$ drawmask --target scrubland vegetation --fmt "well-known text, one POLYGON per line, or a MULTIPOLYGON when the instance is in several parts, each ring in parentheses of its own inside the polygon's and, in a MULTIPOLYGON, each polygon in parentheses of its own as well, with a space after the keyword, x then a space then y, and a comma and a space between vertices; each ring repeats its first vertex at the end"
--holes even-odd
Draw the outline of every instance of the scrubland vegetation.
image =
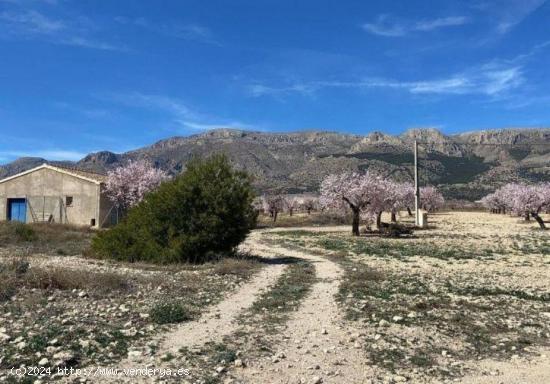
POLYGON ((249 231, 255 227, 256 214, 252 207, 253 191, 248 177, 245 173, 233 170, 225 157, 219 156, 203 161, 196 160, 189 163, 185 171, 174 179, 163 183, 155 190, 148 194, 128 212, 127 217, 118 225, 111 230, 100 233, 93 241, 92 250, 101 257, 127 261, 145 261, 157 263, 184 262, 201 262, 210 260, 222 254, 231 252, 246 236, 249 231))
MULTIPOLYGON (((497 371, 479 371, 478 361, 528 361, 544 356, 550 345, 550 237, 533 222, 527 222, 521 212, 548 221, 540 187, 513 187, 520 192, 512 202, 499 208, 508 214, 440 211, 443 200, 436 188, 424 188, 423 208, 432 211, 427 229, 415 228, 408 212, 414 193, 410 185, 392 182, 373 175, 346 174, 325 178, 320 196, 263 195, 260 204, 253 205, 254 195, 247 175, 233 170, 225 158, 218 157, 191 163, 182 175, 170 180, 140 165, 156 187, 124 204, 127 215, 115 228, 95 233, 85 229, 54 225, 0 223, 0 381, 22 382, 7 371, 13 366, 78 367, 152 364, 161 367, 184 367, 191 370, 190 383, 273 383, 293 381, 303 383, 451 382, 473 374, 501 374, 497 371)), ((500 203, 499 192, 483 201, 496 213, 500 203)), ((44 381, 62 377, 43 376, 44 381)))

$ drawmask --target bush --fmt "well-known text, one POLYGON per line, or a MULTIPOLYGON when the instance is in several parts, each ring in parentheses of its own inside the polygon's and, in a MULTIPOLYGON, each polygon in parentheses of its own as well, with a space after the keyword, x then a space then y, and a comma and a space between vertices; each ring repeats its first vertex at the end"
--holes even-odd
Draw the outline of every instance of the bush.
POLYGON ((150 316, 153 321, 158 324, 169 324, 178 323, 192 319, 188 312, 180 303, 176 302, 167 302, 165 303, 158 303, 153 306, 150 311, 150 316))
POLYGON ((382 237, 398 238, 404 235, 410 235, 413 233, 412 229, 402 224, 394 223, 387 224, 383 223, 380 229, 380 233, 382 237))
POLYGON ((246 236, 255 225, 257 215, 252 205, 254 195, 249 178, 245 173, 232 169, 226 157, 218 155, 206 160, 193 160, 188 164, 185 172, 171 181, 165 182, 155 191, 147 195, 143 201, 129 211, 123 222, 110 230, 100 233, 93 239, 92 249, 98 256, 126 261, 146 261, 159 263, 182 262, 203 262, 216 258, 220 254, 231 252, 246 236))
POLYGON ((37 238, 36 233, 32 227, 26 224, 22 223, 16 223, 15 225, 15 229, 14 231, 16 236, 19 241, 25 241, 23 242, 33 241, 37 238))
POLYGON ((16 294, 19 281, 17 280, 26 273, 29 267, 29 263, 25 260, 14 260, 7 263, 0 263, 0 302, 8 300, 16 294))

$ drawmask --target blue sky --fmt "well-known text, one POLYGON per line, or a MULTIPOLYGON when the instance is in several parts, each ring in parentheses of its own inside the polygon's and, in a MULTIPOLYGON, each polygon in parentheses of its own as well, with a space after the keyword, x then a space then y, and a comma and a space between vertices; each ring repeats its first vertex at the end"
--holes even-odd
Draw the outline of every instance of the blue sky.
POLYGON ((125 151, 171 136, 195 134, 211 128, 226 127, 272 131, 319 129, 363 134, 376 130, 396 134, 412 127, 437 127, 447 134, 470 130, 516 126, 550 126, 550 0, 379 1, 277 0, 124 1, 58 0, 0 0, 0 164, 24 155, 76 160, 88 152, 100 150, 125 151))

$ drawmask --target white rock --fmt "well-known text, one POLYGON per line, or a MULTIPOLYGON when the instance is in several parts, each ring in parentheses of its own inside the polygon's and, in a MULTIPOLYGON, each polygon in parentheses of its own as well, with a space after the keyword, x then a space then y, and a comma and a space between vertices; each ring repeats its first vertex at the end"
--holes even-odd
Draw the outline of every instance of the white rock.
POLYGON ((58 360, 62 362, 66 362, 74 358, 74 356, 72 352, 68 351, 61 351, 53 355, 54 360, 58 360))
POLYGON ((381 319, 378 325, 381 327, 389 326, 389 324, 386 320, 382 319, 382 321, 381 319))
POLYGON ((42 358, 38 363, 39 366, 44 366, 48 364, 49 362, 50 361, 46 358, 42 358))
POLYGON ((401 316, 395 316, 392 318, 393 322, 401 322, 403 319, 403 317, 401 316))
POLYGON ((128 357, 130 358, 134 357, 138 357, 142 356, 142 352, 138 350, 130 350, 128 353, 128 357))
POLYGON ((323 380, 321 377, 315 376, 312 379, 312 384, 320 384, 324 381, 323 380))
POLYGON ((244 367, 244 364, 242 360, 240 359, 236 359, 234 362, 234 366, 237 367, 244 367))

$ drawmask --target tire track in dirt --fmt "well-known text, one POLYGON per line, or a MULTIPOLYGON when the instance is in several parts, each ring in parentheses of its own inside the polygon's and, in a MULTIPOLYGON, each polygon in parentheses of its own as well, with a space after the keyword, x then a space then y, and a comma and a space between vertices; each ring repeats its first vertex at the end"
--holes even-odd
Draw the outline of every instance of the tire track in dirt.
POLYGON ((360 340, 359 330, 352 327, 343 317, 343 312, 339 309, 335 298, 343 271, 339 265, 323 257, 296 250, 275 246, 261 244, 261 234, 270 231, 254 232, 251 240, 255 245, 255 249, 263 254, 281 254, 310 261, 314 264, 318 281, 314 285, 298 311, 293 314, 287 325, 287 332, 280 335, 275 347, 280 352, 273 358, 249 362, 249 367, 233 373, 241 380, 247 383, 268 383, 272 384, 293 383, 363 383, 370 374, 360 340))
POLYGON ((264 268, 248 283, 244 285, 236 292, 232 294, 209 311, 201 316, 199 320, 183 324, 173 331, 164 335, 158 353, 177 352, 180 347, 188 347, 199 346, 211 341, 221 340, 223 337, 232 333, 237 329, 238 325, 235 320, 241 312, 252 306, 257 297, 274 284, 282 273, 286 266, 282 264, 275 264, 264 268))
MULTIPOLYGON (((239 315, 253 304, 256 299, 276 282, 288 265, 277 262, 278 255, 270 251, 269 254, 265 254, 268 264, 263 268, 247 283, 240 287, 237 291, 230 294, 223 300, 203 314, 197 320, 181 324, 171 331, 157 336, 147 344, 153 343, 159 345, 153 356, 147 356, 141 352, 134 354, 130 352, 128 357, 115 365, 119 370, 135 368, 142 369, 147 367, 161 369, 169 365, 162 361, 162 356, 168 353, 176 354, 181 347, 194 348, 202 346, 207 343, 221 341, 226 336, 236 331, 239 326, 236 321, 239 315), (269 258, 274 262, 269 264, 269 258)), ((101 383, 134 383, 155 381, 154 377, 142 377, 138 376, 130 377, 120 375, 113 377, 104 377, 94 382, 101 383)), ((264 253, 258 253, 254 242, 247 240, 240 248, 245 252, 263 257, 264 253)), ((129 351, 137 351, 134 348, 129 351)))

